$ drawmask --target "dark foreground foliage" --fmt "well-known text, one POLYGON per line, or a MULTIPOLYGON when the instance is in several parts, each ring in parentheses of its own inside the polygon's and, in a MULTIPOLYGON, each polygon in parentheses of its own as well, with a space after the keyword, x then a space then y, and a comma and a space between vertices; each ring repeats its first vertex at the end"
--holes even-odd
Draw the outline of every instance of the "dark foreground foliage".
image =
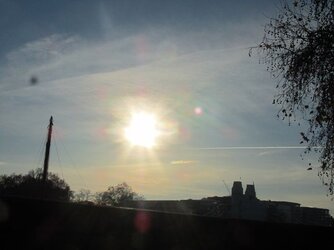
POLYGON ((48 199, 65 201, 69 201, 72 196, 72 192, 68 184, 64 180, 60 178, 54 173, 49 173, 46 183, 43 183, 42 178, 43 172, 42 169, 32 170, 28 174, 24 175, 19 174, 5 175, 0 175, 0 196, 13 196, 35 198, 39 199, 40 198, 48 199))
POLYGON ((105 205, 118 206, 123 203, 127 201, 138 200, 142 200, 145 198, 141 195, 140 195, 132 190, 132 189, 127 183, 123 182, 123 183, 115 185, 116 186, 109 186, 107 190, 103 192, 97 193, 95 196, 95 202, 99 205, 105 205))
POLYGON ((12 198, 0 198, 0 249, 48 249, 52 250, 87 249, 192 249, 303 249, 309 249, 314 246, 318 249, 323 249, 334 244, 333 228, 284 224, 264 223, 252 221, 234 220, 225 220, 217 218, 154 212, 145 210, 126 209, 77 204, 73 203, 12 198))

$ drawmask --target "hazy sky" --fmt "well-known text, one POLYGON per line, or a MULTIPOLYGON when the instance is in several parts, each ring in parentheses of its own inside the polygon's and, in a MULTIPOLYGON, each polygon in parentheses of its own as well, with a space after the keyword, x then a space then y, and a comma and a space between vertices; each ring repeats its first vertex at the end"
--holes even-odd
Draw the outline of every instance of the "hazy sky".
POLYGON ((248 57, 248 48, 260 42, 263 35, 263 27, 269 17, 275 15, 279 2, 274 0, 252 1, 240 0, 226 1, 218 0, 206 1, 186 0, 180 1, 140 0, 136 1, 42 0, 22 1, 0 0, 0 151, 0 174, 25 173, 42 165, 45 138, 49 117, 54 116, 54 134, 51 149, 50 171, 56 172, 67 181, 74 190, 85 188, 94 191, 103 191, 110 185, 126 182, 148 199, 178 199, 228 195, 223 180, 231 187, 234 180, 242 180, 244 185, 255 182, 258 198, 263 199, 295 201, 304 205, 322 207, 334 210, 334 206, 317 176, 317 170, 307 171, 308 161, 316 162, 316 157, 309 156, 304 162, 299 155, 304 151, 299 146, 301 128, 296 125, 291 126, 276 117, 278 107, 272 104, 276 80, 270 77, 256 55, 248 57), (125 139, 124 130, 134 112, 146 112, 154 114, 161 132, 156 141, 157 146, 151 149, 133 146, 125 139), (31 77, 38 78, 37 84, 30 84, 31 77))

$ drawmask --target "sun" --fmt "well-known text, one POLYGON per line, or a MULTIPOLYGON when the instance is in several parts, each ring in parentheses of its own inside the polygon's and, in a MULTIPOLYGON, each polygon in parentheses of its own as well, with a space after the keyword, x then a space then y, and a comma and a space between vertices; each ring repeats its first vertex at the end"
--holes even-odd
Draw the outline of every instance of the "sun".
POLYGON ((159 132, 157 128, 157 122, 156 118, 153 114, 142 112, 137 113, 133 113, 129 125, 125 128, 124 133, 125 131, 125 137, 131 144, 135 146, 139 146, 147 148, 151 148, 156 145, 156 139, 159 135, 159 132))

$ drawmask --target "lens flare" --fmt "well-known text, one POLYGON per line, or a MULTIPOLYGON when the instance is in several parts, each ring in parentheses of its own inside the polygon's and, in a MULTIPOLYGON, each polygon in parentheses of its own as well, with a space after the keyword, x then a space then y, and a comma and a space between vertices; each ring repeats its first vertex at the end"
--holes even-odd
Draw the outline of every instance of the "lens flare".
POLYGON ((194 109, 194 113, 197 115, 202 115, 203 113, 203 109, 201 107, 197 107, 194 109))

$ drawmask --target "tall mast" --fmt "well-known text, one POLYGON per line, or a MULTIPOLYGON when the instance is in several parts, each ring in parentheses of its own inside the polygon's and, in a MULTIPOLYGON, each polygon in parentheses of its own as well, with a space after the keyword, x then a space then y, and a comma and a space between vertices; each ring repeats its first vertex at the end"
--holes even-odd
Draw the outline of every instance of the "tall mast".
POLYGON ((51 115, 48 128, 47 142, 46 145, 45 157, 44 160, 43 177, 43 183, 47 183, 46 182, 48 175, 48 173, 49 157, 51 142, 52 129, 53 123, 53 118, 51 115))

